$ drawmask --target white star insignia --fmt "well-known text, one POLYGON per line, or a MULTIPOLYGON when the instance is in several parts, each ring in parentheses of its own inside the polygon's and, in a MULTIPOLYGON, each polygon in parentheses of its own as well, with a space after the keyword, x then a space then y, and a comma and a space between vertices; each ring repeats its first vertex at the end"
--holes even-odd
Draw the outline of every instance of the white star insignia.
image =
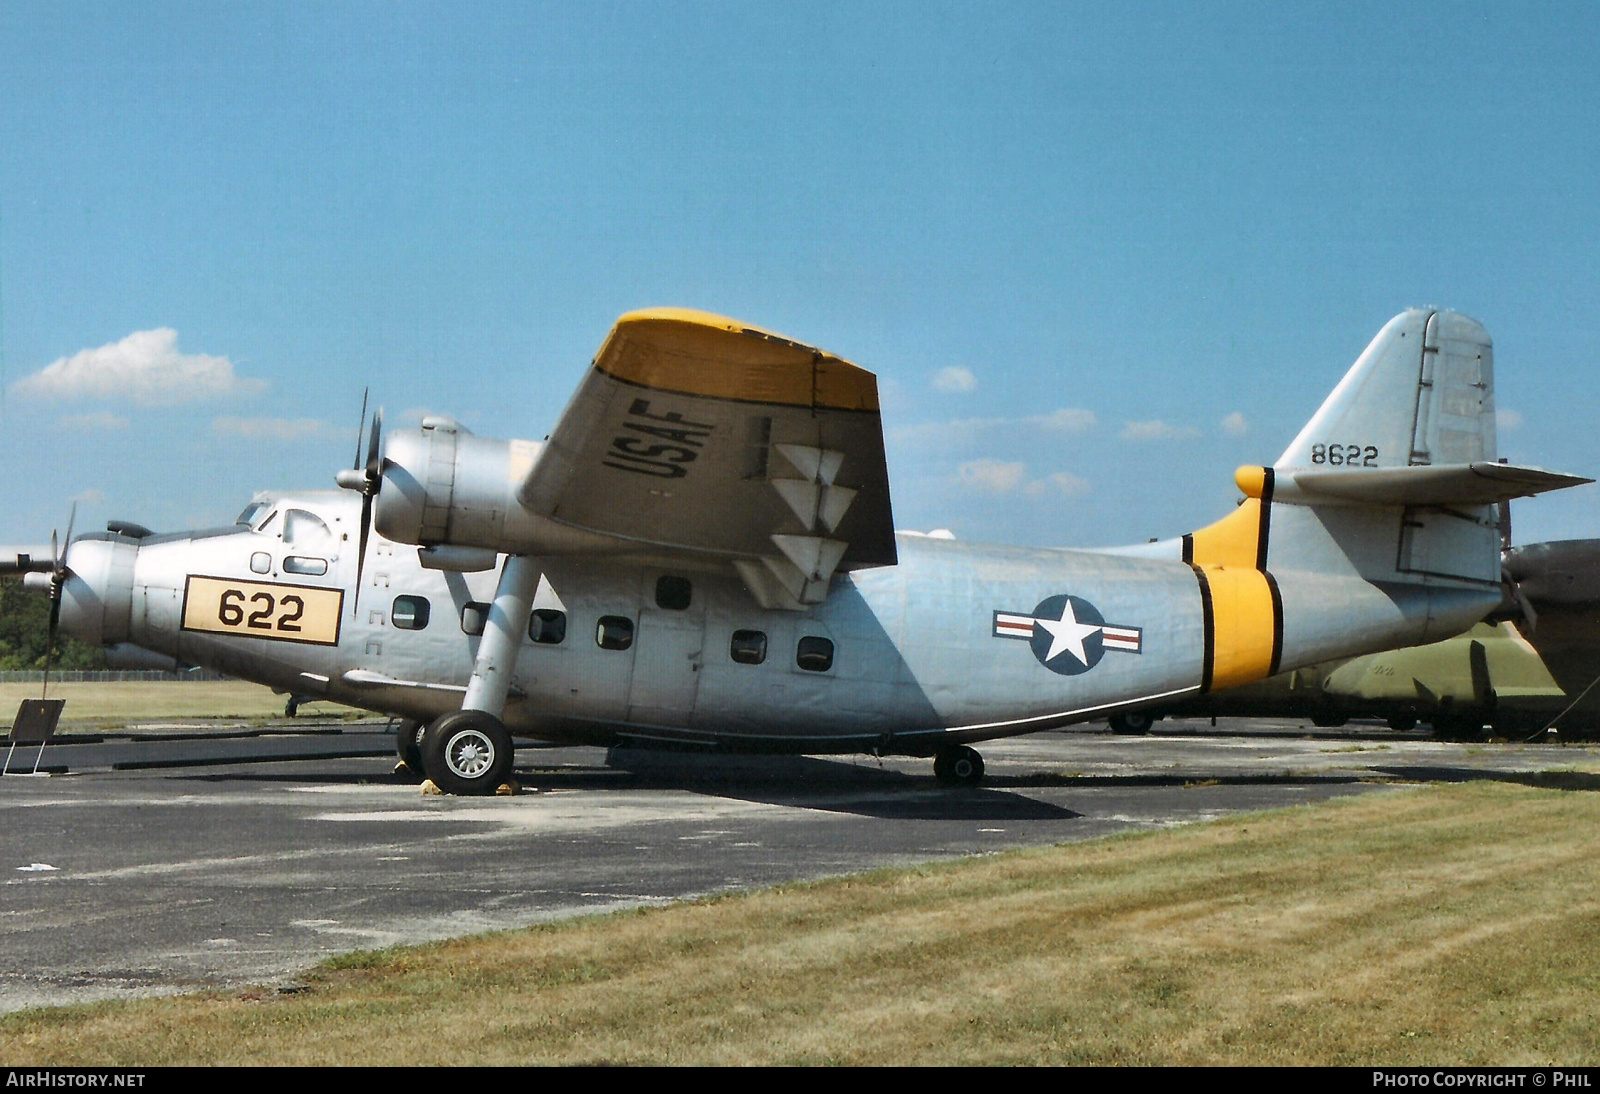
POLYGON ((1052 643, 1044 661, 1049 663, 1064 652, 1071 652, 1078 661, 1086 666, 1088 662, 1084 644, 1085 639, 1102 629, 1102 625, 1079 623, 1076 618, 1071 600, 1065 600, 1060 620, 1036 619, 1036 625, 1042 628, 1052 636, 1052 643))

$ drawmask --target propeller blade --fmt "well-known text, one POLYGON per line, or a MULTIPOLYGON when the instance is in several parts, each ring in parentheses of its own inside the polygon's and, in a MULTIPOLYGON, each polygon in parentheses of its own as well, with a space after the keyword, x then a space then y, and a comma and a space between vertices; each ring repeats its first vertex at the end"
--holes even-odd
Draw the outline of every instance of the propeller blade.
MULTIPOLYGON (((75 524, 76 508, 76 502, 74 502, 70 510, 69 521, 65 538, 64 551, 70 551, 73 528, 75 524)), ((66 556, 64 552, 58 563, 58 570, 64 580, 66 569, 66 556)))
POLYGON ((352 618, 356 618, 365 560, 371 525, 372 494, 364 494, 362 501, 361 523, 358 541, 358 553, 355 589, 352 598, 352 618))
POLYGON ((356 617, 359 601, 366 554, 372 526, 373 500, 382 486, 382 472, 380 454, 383 409, 381 405, 374 413, 368 446, 359 534, 355 590, 352 596, 352 618, 356 617))
POLYGON ((363 399, 357 435, 357 443, 352 465, 353 469, 358 469, 362 466, 360 460, 362 435, 366 427, 366 417, 370 387, 365 387, 363 393, 363 399))
POLYGON ((1527 624, 1527 635, 1532 635, 1538 625, 1538 614, 1527 597, 1522 591, 1519 585, 1514 585, 1515 599, 1524 619, 1527 624))
POLYGON ((47 698, 49 678, 52 665, 54 648, 57 643, 63 587, 68 574, 66 563, 66 551, 70 551, 72 531, 75 524, 76 506, 74 502, 71 511, 65 541, 65 551, 58 546, 56 532, 52 530, 51 548, 52 552, 52 566, 50 586, 50 607, 47 631, 47 645, 41 692, 41 698, 47 698))
POLYGON ((50 607, 47 631, 47 644, 41 693, 41 698, 47 698, 48 687, 54 651, 58 636, 61 600, 62 582, 53 579, 51 584, 50 599, 50 607))
POLYGON ((381 469, 379 456, 383 415, 383 408, 379 407, 374 414, 369 442, 366 470, 370 492, 375 493, 381 481, 381 469))

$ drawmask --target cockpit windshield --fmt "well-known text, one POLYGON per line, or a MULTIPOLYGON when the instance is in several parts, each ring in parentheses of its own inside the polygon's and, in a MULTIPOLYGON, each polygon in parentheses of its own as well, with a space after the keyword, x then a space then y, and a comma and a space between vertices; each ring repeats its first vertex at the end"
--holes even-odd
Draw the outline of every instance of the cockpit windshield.
POLYGON ((253 527, 255 523, 270 507, 270 501, 253 501, 239 514, 234 524, 253 527))

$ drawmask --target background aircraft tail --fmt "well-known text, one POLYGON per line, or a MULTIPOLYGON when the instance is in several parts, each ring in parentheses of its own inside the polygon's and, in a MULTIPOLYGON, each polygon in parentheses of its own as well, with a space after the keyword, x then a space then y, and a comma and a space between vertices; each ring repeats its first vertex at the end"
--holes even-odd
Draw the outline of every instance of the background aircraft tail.
POLYGON ((1502 599, 1497 506, 1507 500, 1589 481, 1497 461, 1492 343, 1481 323, 1453 312, 1414 308, 1390 320, 1272 467, 1240 467, 1235 480, 1246 497, 1235 513, 1181 539, 1182 558, 1196 570, 1210 615, 1206 686, 1227 687, 1350 652, 1433 641, 1466 630, 1502 599))

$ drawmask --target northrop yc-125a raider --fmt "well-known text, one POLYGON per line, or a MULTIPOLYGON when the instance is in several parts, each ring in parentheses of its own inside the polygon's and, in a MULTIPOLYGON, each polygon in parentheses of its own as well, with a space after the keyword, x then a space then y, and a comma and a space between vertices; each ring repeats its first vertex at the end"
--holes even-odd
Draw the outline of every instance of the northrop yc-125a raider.
POLYGON ((1409 310, 1389 321, 1278 460, 1235 472, 1243 501, 1219 522, 1177 539, 1112 550, 1047 549, 985 545, 894 533, 876 376, 829 353, 736 321, 694 311, 654 308, 619 319, 546 442, 482 437, 443 417, 383 436, 379 413, 340 491, 260 494, 231 527, 159 535, 125 521, 47 551, 7 551, 0 565, 52 596, 52 620, 120 661, 205 666, 298 696, 324 698, 403 718, 399 752, 448 793, 490 794, 510 777, 513 735, 568 742, 744 751, 928 755, 941 781, 974 783, 984 767, 972 743, 1153 707, 1322 661, 1445 638, 1468 629, 1502 603, 1497 504, 1590 480, 1497 462, 1491 340, 1480 323, 1451 311, 1409 310))

